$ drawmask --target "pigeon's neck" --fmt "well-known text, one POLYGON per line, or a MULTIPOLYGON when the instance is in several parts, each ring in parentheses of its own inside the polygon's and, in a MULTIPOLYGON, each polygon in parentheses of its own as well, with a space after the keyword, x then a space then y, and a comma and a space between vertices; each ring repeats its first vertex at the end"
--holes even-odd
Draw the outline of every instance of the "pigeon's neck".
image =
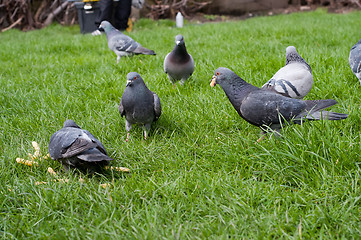
MULTIPOLYGON (((138 107, 138 108, 143 109, 147 106, 153 97, 152 96, 152 92, 144 85, 139 85, 135 86, 127 86, 122 96, 123 107, 124 107, 125 112, 132 114, 134 113, 134 109, 138 107)), ((139 112, 139 114, 144 114, 141 112, 139 112)))
MULTIPOLYGON (((131 86, 130 85, 129 90, 133 92, 134 91, 135 93, 143 93, 151 91, 147 88, 147 87, 143 81, 142 83, 138 83, 137 86, 131 86)), ((137 95, 139 94, 135 94, 137 95)))
POLYGON ((105 32, 108 40, 109 38, 110 37, 116 35, 124 34, 115 28, 113 27, 112 27, 109 29, 105 30, 105 32))
POLYGON ((186 62, 188 61, 190 57, 186 49, 185 45, 176 45, 173 51, 174 54, 173 55, 175 60, 177 60, 177 62, 182 62, 182 61, 186 62))
POLYGON ((291 53, 287 55, 286 60, 286 64, 284 65, 288 65, 288 64, 296 62, 305 64, 310 73, 312 74, 312 72, 311 68, 307 62, 298 54, 294 53, 291 53))
POLYGON ((221 86, 229 100, 239 114, 241 115, 240 111, 240 107, 243 101, 251 91, 253 91, 260 88, 258 88, 248 83, 238 76, 235 78, 231 79, 231 80, 220 83, 221 86))

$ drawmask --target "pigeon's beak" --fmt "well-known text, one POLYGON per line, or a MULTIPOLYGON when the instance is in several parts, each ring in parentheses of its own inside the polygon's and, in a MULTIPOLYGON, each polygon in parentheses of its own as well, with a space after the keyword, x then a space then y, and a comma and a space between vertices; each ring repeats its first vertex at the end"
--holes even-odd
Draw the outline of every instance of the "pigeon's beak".
POLYGON ((176 41, 176 45, 179 45, 180 43, 180 41, 176 41))
POLYGON ((216 79, 217 79, 216 75, 214 75, 211 80, 210 86, 213 87, 216 85, 216 79))
POLYGON ((130 86, 132 82, 131 80, 127 80, 126 87, 130 86))

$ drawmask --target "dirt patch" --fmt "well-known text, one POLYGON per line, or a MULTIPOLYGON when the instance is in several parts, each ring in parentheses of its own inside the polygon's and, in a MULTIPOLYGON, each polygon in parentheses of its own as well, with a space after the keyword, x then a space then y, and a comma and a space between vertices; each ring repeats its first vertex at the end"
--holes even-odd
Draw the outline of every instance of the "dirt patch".
MULTIPOLYGON (((242 20, 253 17, 260 16, 269 16, 283 14, 288 14, 296 12, 302 12, 313 11, 320 7, 319 5, 303 6, 292 6, 292 5, 287 8, 279 9, 274 9, 267 11, 250 12, 245 14, 236 16, 230 15, 217 15, 201 13, 197 13, 193 15, 184 17, 189 21, 195 23, 216 22, 231 21, 242 20)), ((329 13, 344 14, 349 13, 355 11, 361 10, 358 6, 353 5, 351 6, 334 7, 328 6, 325 7, 329 13)))

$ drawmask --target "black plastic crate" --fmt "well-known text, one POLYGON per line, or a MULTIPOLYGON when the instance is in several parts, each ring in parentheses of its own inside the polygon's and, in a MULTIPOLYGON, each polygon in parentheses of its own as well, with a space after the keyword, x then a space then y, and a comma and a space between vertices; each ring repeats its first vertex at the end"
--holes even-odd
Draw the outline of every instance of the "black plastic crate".
POLYGON ((90 33, 98 29, 98 27, 95 22, 96 18, 98 15, 100 10, 98 4, 98 2, 76 2, 74 3, 77 9, 78 19, 79 24, 81 33, 85 34, 86 33, 90 33))

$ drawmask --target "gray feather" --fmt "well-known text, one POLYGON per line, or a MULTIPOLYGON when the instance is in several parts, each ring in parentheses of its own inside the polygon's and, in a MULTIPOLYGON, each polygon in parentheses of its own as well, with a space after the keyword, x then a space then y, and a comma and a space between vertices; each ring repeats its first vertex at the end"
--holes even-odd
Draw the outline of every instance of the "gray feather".
POLYGON ((153 92, 154 102, 154 108, 155 116, 154 121, 157 121, 161 114, 161 105, 160 100, 157 94, 153 92))

